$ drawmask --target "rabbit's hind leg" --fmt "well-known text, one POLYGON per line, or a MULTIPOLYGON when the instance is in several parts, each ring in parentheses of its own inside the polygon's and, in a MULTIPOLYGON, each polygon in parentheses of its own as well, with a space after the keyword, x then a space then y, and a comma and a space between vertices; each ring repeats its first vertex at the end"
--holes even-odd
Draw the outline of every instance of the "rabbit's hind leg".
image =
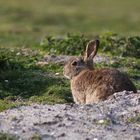
POLYGON ((91 94, 87 94, 86 99, 86 104, 98 103, 98 102, 106 100, 108 97, 109 96, 113 94, 114 93, 113 90, 114 92, 113 87, 104 85, 100 85, 102 86, 98 86, 91 94))

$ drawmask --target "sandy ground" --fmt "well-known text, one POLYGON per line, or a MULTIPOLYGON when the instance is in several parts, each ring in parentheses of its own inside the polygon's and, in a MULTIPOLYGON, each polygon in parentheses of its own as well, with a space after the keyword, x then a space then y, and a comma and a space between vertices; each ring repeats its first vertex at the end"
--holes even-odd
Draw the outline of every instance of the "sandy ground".
POLYGON ((47 105, 40 105, 34 104, 30 106, 21 106, 21 107, 5 111, 0 113, 0 131, 3 132, 10 133, 16 135, 17 139, 29 140, 34 136, 39 136, 43 140, 139 140, 140 138, 140 90, 139 93, 135 94, 131 92, 124 91, 122 92, 116 93, 107 100, 103 102, 97 104, 87 105, 65 104, 47 105))

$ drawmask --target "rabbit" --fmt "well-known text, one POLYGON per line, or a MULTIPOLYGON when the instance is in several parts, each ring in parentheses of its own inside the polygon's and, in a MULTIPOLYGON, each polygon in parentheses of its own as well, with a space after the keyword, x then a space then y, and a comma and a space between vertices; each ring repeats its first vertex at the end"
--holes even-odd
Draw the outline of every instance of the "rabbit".
POLYGON ((93 63, 93 58, 96 56, 100 42, 97 38, 95 41, 93 40, 88 43, 84 54, 83 57, 73 57, 69 59, 66 63, 64 67, 63 73, 66 78, 70 79, 72 93, 74 101, 77 104, 87 104, 98 103, 98 102, 106 100, 108 97, 116 92, 124 91, 124 90, 128 91, 132 91, 136 94, 137 90, 135 86, 132 82, 128 77, 128 76, 118 70, 114 68, 107 68, 95 69, 93 63))

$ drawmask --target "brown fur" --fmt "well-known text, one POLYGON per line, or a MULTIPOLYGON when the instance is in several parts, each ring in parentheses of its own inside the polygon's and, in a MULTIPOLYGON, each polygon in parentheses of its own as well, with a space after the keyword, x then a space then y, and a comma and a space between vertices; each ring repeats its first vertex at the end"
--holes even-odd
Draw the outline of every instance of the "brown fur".
MULTIPOLYGON (((78 57, 70 59, 64 68, 64 74, 65 76, 70 78, 71 80, 71 88, 73 96, 75 103, 80 104, 87 104, 96 103, 100 101, 104 100, 108 98, 108 96, 112 95, 113 93, 125 90, 130 91, 137 92, 136 88, 129 78, 128 77, 128 76, 115 69, 106 68, 100 69, 95 69, 94 71, 93 65, 89 65, 89 62, 94 63, 91 61, 94 57, 96 54, 95 53, 97 53, 97 49, 96 47, 96 52, 94 53, 94 49, 96 46, 97 48, 95 40, 94 43, 92 40, 92 45, 93 47, 92 52, 91 52, 86 52, 87 57, 83 58, 85 59, 83 61, 82 58, 78 58, 78 57), (94 54, 94 55, 92 58, 90 54, 94 54), (89 58, 90 56, 90 60, 89 58)), ((85 50, 88 51, 88 48, 85 50)), ((91 49, 91 45, 90 43, 90 47, 91 49)), ((88 43, 88 45, 87 48, 89 45, 88 43)))

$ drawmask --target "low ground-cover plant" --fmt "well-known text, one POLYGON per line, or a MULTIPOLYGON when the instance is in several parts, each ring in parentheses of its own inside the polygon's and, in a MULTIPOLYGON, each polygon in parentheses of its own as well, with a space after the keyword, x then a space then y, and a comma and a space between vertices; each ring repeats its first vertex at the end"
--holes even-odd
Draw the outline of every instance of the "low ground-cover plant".
POLYGON ((44 48, 43 49, 47 52, 51 54, 58 54, 73 55, 77 55, 82 51, 84 51, 84 46, 85 48, 86 44, 89 40, 83 35, 75 35, 67 34, 67 36, 62 38, 63 37, 59 38, 61 37, 56 38, 51 36, 46 37, 41 41, 40 46, 44 48))
POLYGON ((135 123, 140 124, 140 114, 138 114, 138 115, 127 119, 126 122, 129 123, 135 123))
MULTIPOLYGON (((111 54, 112 55, 116 55, 126 57, 127 56, 133 57, 140 58, 140 37, 138 36, 128 37, 124 37, 114 33, 110 33, 110 32, 100 36, 100 42, 101 40, 100 48, 99 48, 101 52, 106 52, 111 54)), ((68 34, 66 37, 62 38, 58 38, 52 37, 50 36, 46 37, 41 41, 40 46, 43 47, 45 51, 50 53, 57 54, 75 55, 79 54, 85 50, 86 44, 90 39, 89 39, 83 35, 72 35, 68 34)))
POLYGON ((15 136, 11 134, 5 133, 0 132, 0 139, 3 140, 16 140, 19 139, 15 136))
POLYGON ((112 33, 108 33, 104 35, 101 35, 101 48, 103 52, 108 52, 113 55, 116 55, 126 57, 133 57, 140 58, 140 38, 139 36, 127 37, 119 36, 118 34, 112 33))

